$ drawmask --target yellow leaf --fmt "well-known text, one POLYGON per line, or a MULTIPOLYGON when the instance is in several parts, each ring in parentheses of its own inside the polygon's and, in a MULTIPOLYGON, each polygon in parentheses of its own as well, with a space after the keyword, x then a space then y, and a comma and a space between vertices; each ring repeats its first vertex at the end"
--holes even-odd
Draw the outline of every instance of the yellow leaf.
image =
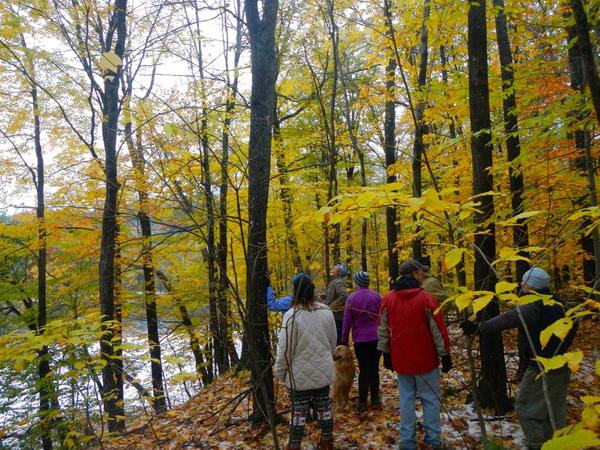
POLYGON ((465 248, 454 248, 444 255, 445 267, 447 271, 453 268, 461 261, 463 253, 465 252, 465 248))
POLYGON ((512 291, 518 287, 518 284, 504 281, 501 281, 496 284, 495 289, 496 294, 500 294, 512 291))
POLYGON ((442 211, 448 208, 449 204, 450 203, 440 200, 438 193, 433 189, 427 189, 423 194, 422 199, 423 197, 423 207, 430 210, 438 211, 442 211))
POLYGON ((551 298, 551 296, 549 295, 537 294, 533 293, 535 294, 529 294, 518 297, 517 301, 520 305, 524 305, 535 302, 539 300, 543 300, 545 298, 543 297, 551 298))
POLYGON ((456 297, 455 302, 459 311, 459 312, 463 310, 468 307, 471 303, 473 296, 474 293, 471 291, 459 295, 456 297))
POLYGON ((573 450, 589 448, 595 446, 600 445, 600 440, 593 431, 585 429, 580 429, 572 433, 564 434, 559 437, 555 437, 542 445, 542 450, 573 450))
POLYGON ((544 368, 545 373, 546 372, 560 368, 567 364, 571 370, 571 371, 576 372, 579 368, 580 363, 583 359, 583 351, 576 351, 574 352, 569 352, 562 355, 558 355, 551 358, 546 358, 539 356, 535 358, 541 363, 544 368))
POLYGON ((524 212, 519 214, 505 221, 500 221, 496 223, 499 225, 510 226, 514 226, 518 225, 522 223, 521 221, 525 219, 533 217, 542 213, 542 211, 526 211, 524 212))
POLYGON ((559 338, 559 339, 563 340, 571 329, 573 325, 572 319, 567 318, 563 318, 556 321, 544 329, 540 334, 540 342, 543 349, 548 343, 553 334, 559 338))
POLYGON ((518 254, 521 250, 521 249, 509 247, 503 247, 499 252, 499 258, 493 263, 496 263, 501 260, 508 261, 516 261, 520 260, 528 262, 531 261, 527 258, 518 254))
POLYGON ((596 375, 600 375, 600 359, 595 362, 596 372, 595 370, 596 374, 596 375))
MULTIPOLYGON (((600 403, 600 396, 583 396, 579 399, 581 399, 585 405, 593 405, 597 403, 600 403)), ((596 362, 598 363, 600 360, 596 362)))
POLYGON ((600 428, 600 416, 596 408, 592 407, 589 407, 584 409, 582 413, 582 420, 585 426, 590 429, 596 431, 600 428))
POLYGON ((491 292, 487 292, 489 293, 485 293, 473 301, 473 311, 475 314, 486 307, 489 303, 491 301, 492 301, 495 295, 491 292))

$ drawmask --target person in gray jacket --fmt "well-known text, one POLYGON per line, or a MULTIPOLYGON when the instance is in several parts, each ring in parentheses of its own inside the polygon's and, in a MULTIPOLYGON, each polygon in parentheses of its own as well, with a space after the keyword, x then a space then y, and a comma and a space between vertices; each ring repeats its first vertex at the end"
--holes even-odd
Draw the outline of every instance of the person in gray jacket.
POLYGON ((346 278, 350 273, 348 268, 343 263, 333 266, 330 272, 331 279, 326 289, 325 299, 324 303, 330 307, 334 315, 337 332, 337 344, 340 345, 342 336, 343 320, 345 305, 348 295, 348 290, 346 278))

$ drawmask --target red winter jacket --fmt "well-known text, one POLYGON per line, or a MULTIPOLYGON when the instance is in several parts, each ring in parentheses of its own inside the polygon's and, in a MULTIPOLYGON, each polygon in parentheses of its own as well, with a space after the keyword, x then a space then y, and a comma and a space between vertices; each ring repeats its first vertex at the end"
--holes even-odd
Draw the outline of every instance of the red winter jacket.
MULTIPOLYGON (((439 306, 431 294, 419 287, 407 288, 409 289, 392 290, 386 295, 382 303, 381 311, 380 341, 383 333, 385 335, 387 320, 387 332, 394 370, 400 374, 413 375, 427 373, 439 366, 439 359, 431 333, 425 310, 430 309, 433 313, 439 306)), ((451 348, 446 327, 440 314, 436 314, 434 318, 441 333, 447 352, 451 348)))

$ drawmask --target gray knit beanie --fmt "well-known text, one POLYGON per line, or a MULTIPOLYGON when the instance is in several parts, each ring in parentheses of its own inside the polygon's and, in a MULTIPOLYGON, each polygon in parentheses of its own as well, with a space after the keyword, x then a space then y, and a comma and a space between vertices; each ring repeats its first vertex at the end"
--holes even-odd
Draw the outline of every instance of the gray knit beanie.
POLYGON ((531 288, 535 290, 545 289, 549 287, 550 276, 547 272, 542 269, 537 267, 533 267, 524 273, 521 284, 527 284, 531 288))

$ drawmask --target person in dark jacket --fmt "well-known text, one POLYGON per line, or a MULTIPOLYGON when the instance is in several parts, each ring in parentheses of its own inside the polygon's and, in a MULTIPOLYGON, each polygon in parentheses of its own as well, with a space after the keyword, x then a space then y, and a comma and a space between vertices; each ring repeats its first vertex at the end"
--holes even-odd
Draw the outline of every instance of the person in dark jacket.
POLYGON ((341 341, 341 345, 348 345, 350 329, 352 332, 355 354, 358 361, 359 369, 358 384, 359 398, 357 409, 361 415, 367 412, 367 398, 370 390, 371 396, 371 406, 378 408, 382 407, 379 392, 379 367, 380 353, 377 348, 377 321, 382 298, 376 291, 369 289, 370 278, 368 272, 360 271, 353 274, 354 292, 348 297, 345 307, 341 341))
MULTIPOLYGON (((547 372, 544 377, 545 381, 540 376, 540 368, 534 357, 539 356, 549 358, 566 352, 573 340, 576 330, 575 325, 562 341, 555 336, 551 337, 546 346, 542 347, 539 334, 547 327, 565 316, 564 308, 559 303, 547 304, 541 299, 533 303, 526 304, 478 324, 470 321, 462 322, 461 327, 466 334, 489 334, 511 329, 519 329, 519 333, 525 333, 519 310, 525 324, 529 337, 525 338, 526 345, 525 350, 528 363, 525 373, 520 383, 515 407, 515 411, 526 438, 528 449, 540 449, 545 441, 552 437, 553 432, 550 414, 552 414, 557 429, 565 427, 568 385, 571 372, 567 366, 547 372), (544 393, 544 387, 547 392, 550 408, 548 407, 544 393)), ((527 294, 534 291, 540 294, 550 295, 549 285, 550 275, 542 269, 535 266, 524 274, 521 285, 521 292, 527 294)))
POLYGON ((425 271, 420 263, 414 259, 403 263, 399 268, 400 277, 392 285, 392 290, 385 296, 381 306, 380 323, 378 330, 378 349, 384 352, 384 363, 387 368, 392 368, 397 374, 400 402, 400 449, 416 449, 416 420, 415 401, 418 393, 423 409, 423 417, 425 432, 425 442, 420 448, 437 449, 441 448, 441 402, 439 362, 439 353, 430 326, 429 315, 432 315, 437 331, 442 336, 445 353, 442 359, 442 371, 447 372, 452 366, 449 353, 450 343, 446 327, 440 314, 432 314, 438 309, 438 304, 430 293, 422 289, 418 280, 425 271))

